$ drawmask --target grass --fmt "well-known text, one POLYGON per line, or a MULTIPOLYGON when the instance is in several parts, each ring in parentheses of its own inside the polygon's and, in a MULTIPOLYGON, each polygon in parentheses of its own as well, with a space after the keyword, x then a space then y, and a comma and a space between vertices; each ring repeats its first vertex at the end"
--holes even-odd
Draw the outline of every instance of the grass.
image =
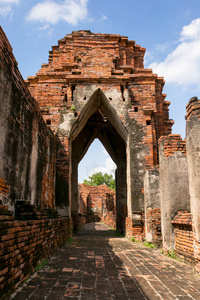
POLYGON ((131 238, 130 238, 126 236, 124 237, 126 238, 130 241, 134 242, 135 243, 141 243, 141 241, 137 241, 133 235, 131 238))
POLYGON ((72 244, 73 238, 70 236, 69 236, 66 241, 65 244, 65 245, 69 245, 71 242, 72 244))
POLYGON ((132 235, 131 240, 132 242, 136 242, 134 235, 133 237, 132 235))
POLYGON ((40 261, 42 262, 38 264, 35 269, 36 272, 40 270, 46 265, 50 262, 48 261, 50 260, 46 259, 42 261, 40 261))
POLYGON ((135 237, 133 236, 130 238, 129 239, 126 235, 126 238, 135 243, 144 243, 142 244, 146 247, 153 248, 157 247, 152 243, 150 242, 146 242, 145 238, 144 241, 145 242, 137 241, 135 237))
POLYGON ((161 249, 161 254, 164 254, 164 255, 169 257, 173 259, 175 259, 180 262, 181 262, 183 261, 179 258, 178 258, 174 249, 170 250, 168 250, 165 254, 164 250, 165 249, 161 249))
POLYGON ((168 250, 166 255, 171 258, 176 259, 177 257, 176 253, 175 252, 173 248, 172 250, 168 250))
POLYGON ((143 242, 143 243, 145 247, 154 248, 156 247, 153 243, 149 242, 143 242))

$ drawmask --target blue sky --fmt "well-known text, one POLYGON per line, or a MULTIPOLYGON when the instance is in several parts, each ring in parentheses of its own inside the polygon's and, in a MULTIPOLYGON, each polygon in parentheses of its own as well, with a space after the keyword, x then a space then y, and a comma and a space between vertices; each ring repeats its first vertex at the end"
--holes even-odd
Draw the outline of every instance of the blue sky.
MULTIPOLYGON (((154 73, 164 77, 166 82, 163 92, 167 94, 167 100, 171 101, 170 112, 170 118, 174 119, 173 133, 178 133, 185 137, 185 107, 189 99, 200 94, 200 0, 194 0, 105 0, 40 0, 0 0, 0 23, 6 34, 11 44, 21 72, 24 78, 35 74, 40 68, 42 63, 48 62, 48 53, 52 45, 56 45, 58 40, 73 31, 84 29, 104 33, 112 33, 124 35, 146 49, 145 68, 153 68, 154 73)), ((95 168, 105 168, 98 170, 113 169, 105 152, 98 142, 94 142, 93 148, 82 163, 79 170, 81 182, 95 168)))

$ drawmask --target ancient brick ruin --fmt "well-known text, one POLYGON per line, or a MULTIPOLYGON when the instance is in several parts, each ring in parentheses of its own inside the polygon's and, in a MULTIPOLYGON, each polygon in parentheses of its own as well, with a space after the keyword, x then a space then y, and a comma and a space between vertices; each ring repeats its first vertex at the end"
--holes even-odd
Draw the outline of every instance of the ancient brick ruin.
POLYGON ((28 77, 27 84, 32 95, 39 104, 46 123, 58 137, 60 142, 57 163, 57 179, 70 188, 61 197, 57 191, 56 206, 59 212, 64 212, 64 207, 69 205, 65 199, 69 199, 70 210, 75 226, 78 222, 78 189, 77 174, 78 164, 95 138, 99 138, 117 166, 116 179, 117 183, 116 200, 116 209, 117 227, 119 231, 125 232, 126 221, 137 222, 138 212, 144 211, 143 174, 145 168, 150 168, 158 163, 158 139, 162 136, 171 133, 171 128, 173 121, 169 120, 168 111, 169 101, 165 101, 166 95, 161 94, 164 83, 163 79, 153 74, 151 70, 144 69, 143 60, 145 49, 124 37, 118 35, 102 34, 94 34, 89 31, 77 31, 59 40, 58 45, 52 47, 49 56, 49 64, 43 64, 36 76, 28 77))
POLYGON ((85 184, 79 184, 79 228, 87 222, 97 222, 102 221, 109 226, 114 229, 116 229, 116 193, 105 185, 95 186, 89 186, 85 184))
POLYGON ((164 80, 143 67, 145 49, 122 36, 111 34, 95 34, 89 31, 76 31, 59 40, 49 53, 49 62, 43 65, 36 75, 24 81, 19 71, 9 43, 1 27, 0 30, 0 99, 1 103, 0 120, 0 226, 1 289, 0 297, 10 289, 17 286, 34 268, 40 260, 49 255, 65 242, 67 237, 71 234, 73 224, 74 231, 85 222, 89 215, 100 218, 106 223, 129 237, 133 236, 139 240, 146 240, 162 246, 165 252, 174 249, 179 257, 195 264, 197 272, 200 273, 200 203, 199 196, 200 102, 195 96, 188 102, 186 119, 187 123, 186 142, 178 135, 170 133, 174 121, 169 119, 168 108, 170 102, 165 100, 166 95, 162 93, 164 80), (96 137, 100 140, 116 164, 116 196, 104 188, 78 186, 78 165, 96 137))

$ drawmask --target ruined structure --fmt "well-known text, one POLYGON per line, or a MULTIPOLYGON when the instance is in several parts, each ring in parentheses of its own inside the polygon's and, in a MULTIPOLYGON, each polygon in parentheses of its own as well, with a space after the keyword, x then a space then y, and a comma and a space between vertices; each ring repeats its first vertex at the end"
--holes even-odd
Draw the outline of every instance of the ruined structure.
POLYGON ((90 221, 97 222, 102 221, 106 224, 116 230, 116 193, 105 185, 95 186, 91 186, 84 184, 79 184, 79 225, 80 227, 87 222, 92 222, 90 221))
POLYGON ((59 41, 57 46, 53 46, 50 52, 48 64, 44 64, 35 76, 29 77, 27 83, 32 96, 36 99, 40 106, 45 122, 59 138, 60 144, 57 162, 57 178, 62 184, 66 192, 61 195, 57 191, 56 206, 59 212, 64 212, 64 207, 68 205, 67 199, 69 198, 70 210, 75 227, 78 222, 78 187, 77 174, 78 164, 95 138, 99 138, 117 166, 116 177, 117 184, 116 195, 116 213, 118 230, 125 233, 125 223, 132 225, 132 220, 138 222, 138 213, 144 212, 143 175, 145 168, 150 168, 158 163, 158 140, 161 136, 171 133, 171 128, 173 121, 169 120, 168 111, 169 101, 165 101, 166 95, 162 95, 164 80, 153 74, 151 70, 144 69, 143 60, 145 49, 124 37, 119 35, 101 34, 94 34, 89 31, 78 31, 68 35, 59 41))
POLYGON ((178 135, 170 133, 173 121, 169 119, 168 111, 169 101, 165 101, 166 95, 162 94, 164 80, 148 69, 144 69, 143 60, 145 50, 126 37, 108 34, 95 34, 88 31, 78 31, 65 36, 50 52, 48 63, 43 65, 36 75, 24 82, 17 67, 17 63, 12 53, 12 49, 1 27, 0 29, 0 99, 1 103, 0 118, 0 251, 0 297, 25 279, 41 259, 52 254, 58 247, 64 244, 72 229, 76 230, 82 221, 86 208, 93 214, 99 203, 103 203, 101 212, 97 210, 97 216, 103 216, 104 221, 128 236, 142 241, 145 236, 148 241, 162 246, 165 252, 175 249, 178 256, 187 261, 195 263, 197 272, 200 273, 200 203, 199 196, 200 102, 195 96, 188 104, 186 117, 187 123, 186 142, 178 135), (84 191, 79 198, 78 175, 78 165, 95 137, 100 140, 117 166, 116 175, 116 201, 106 201, 106 191, 100 191, 100 198, 87 202, 89 194, 96 195, 93 187, 91 192, 84 191))

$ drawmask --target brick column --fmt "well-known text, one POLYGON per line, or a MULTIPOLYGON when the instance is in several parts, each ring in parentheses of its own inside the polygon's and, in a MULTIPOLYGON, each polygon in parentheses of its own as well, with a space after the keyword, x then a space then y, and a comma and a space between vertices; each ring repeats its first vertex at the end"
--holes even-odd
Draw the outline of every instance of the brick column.
POLYGON ((144 191, 145 213, 145 236, 147 241, 149 242, 153 242, 157 244, 161 244, 161 220, 160 201, 159 180, 159 172, 158 167, 154 167, 156 168, 149 169, 145 171, 144 180, 144 191))
POLYGON ((180 135, 170 134, 170 135, 159 138, 159 154, 160 176, 160 186, 161 208, 161 223, 163 239, 163 249, 168 250, 174 248, 174 229, 171 222, 175 215, 178 210, 190 210, 189 195, 189 191, 188 174, 186 154, 185 142, 180 135))
POLYGON ((187 156, 188 164, 189 184, 189 188, 191 209, 193 225, 194 245, 194 252, 196 263, 196 269, 199 274, 200 272, 200 255, 199 257, 200 249, 200 100, 196 97, 191 98, 186 107, 187 111, 186 120, 187 120, 186 127, 186 138, 187 156))

